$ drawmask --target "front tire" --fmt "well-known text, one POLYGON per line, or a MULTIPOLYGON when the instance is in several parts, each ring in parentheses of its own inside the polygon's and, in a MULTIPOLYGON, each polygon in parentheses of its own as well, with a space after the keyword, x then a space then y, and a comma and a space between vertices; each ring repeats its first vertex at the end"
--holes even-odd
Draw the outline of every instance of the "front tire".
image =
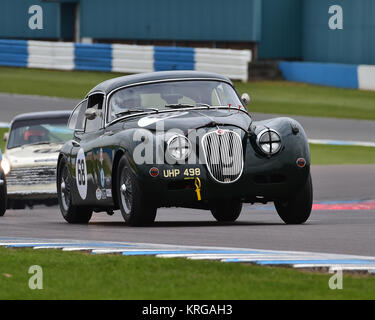
POLYGON ((157 208, 151 203, 142 189, 136 177, 130 168, 128 161, 124 155, 120 160, 118 168, 118 177, 116 183, 116 189, 121 213, 125 221, 131 226, 142 226, 152 224, 154 221, 156 216, 157 208))
POLYGON ((2 215, 3 217, 5 213, 7 208, 7 191, 5 178, 3 178, 4 182, 4 184, 0 186, 0 218, 2 215))
POLYGON ((310 216, 312 208, 313 196, 313 190, 311 177, 310 173, 303 188, 298 191, 294 196, 287 200, 274 201, 275 207, 281 219, 287 224, 302 224, 306 222, 310 216))
POLYGON ((72 202, 71 192, 72 190, 71 181, 68 170, 65 160, 61 160, 58 166, 57 177, 57 189, 58 201, 63 218, 69 223, 76 224, 87 224, 90 220, 92 216, 92 209, 88 207, 82 206, 73 205, 72 202))
POLYGON ((211 208, 211 212, 215 219, 219 222, 233 222, 237 220, 242 210, 242 202, 241 202, 237 200, 227 200, 229 201, 215 203, 211 208))

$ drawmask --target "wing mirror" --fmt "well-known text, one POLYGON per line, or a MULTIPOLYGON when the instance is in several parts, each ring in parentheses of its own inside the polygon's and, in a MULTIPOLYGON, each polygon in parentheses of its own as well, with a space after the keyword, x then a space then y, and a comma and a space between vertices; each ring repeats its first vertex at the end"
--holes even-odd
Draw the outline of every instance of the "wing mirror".
POLYGON ((245 106, 249 104, 251 99, 250 98, 249 94, 245 93, 243 93, 241 97, 241 99, 245 106))
POLYGON ((96 109, 92 108, 88 108, 85 112, 85 117, 89 120, 93 120, 98 116, 97 111, 96 109))
POLYGON ((5 133, 4 134, 3 139, 6 143, 9 137, 9 133, 7 132, 5 133))

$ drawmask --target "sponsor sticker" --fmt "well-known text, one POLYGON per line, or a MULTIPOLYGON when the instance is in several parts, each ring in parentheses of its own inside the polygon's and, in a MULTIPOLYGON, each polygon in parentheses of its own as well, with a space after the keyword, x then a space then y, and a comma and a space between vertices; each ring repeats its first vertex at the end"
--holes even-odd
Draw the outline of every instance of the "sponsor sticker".
POLYGON ((151 168, 149 172, 152 177, 157 177, 159 174, 159 169, 155 167, 151 168))
POLYGON ((101 198, 102 200, 106 200, 107 199, 106 190, 107 189, 102 189, 101 191, 102 195, 101 193, 101 198))
POLYGON ((100 148, 99 155, 99 160, 102 165, 103 162, 103 150, 104 149, 100 148))
POLYGON ((105 184, 105 178, 104 169, 102 168, 100 172, 100 176, 101 186, 102 187, 104 188, 105 184))
POLYGON ((96 191, 96 198, 97 200, 101 200, 102 196, 102 191, 98 188, 96 191))

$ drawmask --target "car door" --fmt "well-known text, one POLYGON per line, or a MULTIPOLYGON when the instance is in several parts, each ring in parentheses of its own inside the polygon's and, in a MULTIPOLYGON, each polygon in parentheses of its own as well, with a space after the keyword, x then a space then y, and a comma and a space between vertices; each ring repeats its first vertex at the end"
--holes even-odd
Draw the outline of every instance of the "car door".
POLYGON ((88 99, 87 109, 91 115, 95 113, 95 116, 87 116, 85 120, 85 129, 81 139, 81 146, 83 150, 87 169, 87 186, 89 194, 87 198, 90 204, 94 204, 100 206, 110 204, 112 196, 111 189, 107 188, 106 183, 108 180, 105 173, 107 172, 105 164, 107 162, 105 154, 106 146, 103 139, 104 129, 104 94, 100 93, 94 93, 89 96, 88 99))
POLYGON ((73 203, 77 204, 81 204, 85 202, 87 198, 88 189, 87 180, 87 169, 84 143, 81 142, 84 137, 85 121, 85 112, 87 108, 87 104, 88 100, 86 99, 77 105, 73 111, 71 116, 69 120, 68 126, 70 129, 74 129, 74 134, 73 139, 71 142, 71 149, 69 154, 68 165, 69 169, 72 179, 72 186, 76 188, 76 192, 72 192, 72 197, 73 203))
POLYGON ((99 198, 97 188, 100 178, 96 162, 97 162, 96 155, 98 148, 100 148, 99 141, 104 129, 103 114, 102 110, 103 108, 104 94, 94 93, 79 104, 73 112, 71 118, 76 118, 74 138, 72 142, 72 148, 70 154, 70 170, 73 182, 76 187, 77 192, 73 193, 73 203, 78 204, 93 205, 97 204, 99 198))

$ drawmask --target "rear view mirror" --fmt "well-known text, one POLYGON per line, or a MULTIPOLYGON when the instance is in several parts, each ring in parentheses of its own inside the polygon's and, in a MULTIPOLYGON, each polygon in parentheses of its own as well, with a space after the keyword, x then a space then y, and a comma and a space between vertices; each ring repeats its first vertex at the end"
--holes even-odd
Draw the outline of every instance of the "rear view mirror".
POLYGON ((250 98, 249 94, 245 93, 243 93, 241 97, 241 99, 245 106, 249 104, 250 102, 250 98))
POLYGON ((9 137, 9 133, 7 132, 5 133, 4 134, 3 139, 6 143, 9 137))

